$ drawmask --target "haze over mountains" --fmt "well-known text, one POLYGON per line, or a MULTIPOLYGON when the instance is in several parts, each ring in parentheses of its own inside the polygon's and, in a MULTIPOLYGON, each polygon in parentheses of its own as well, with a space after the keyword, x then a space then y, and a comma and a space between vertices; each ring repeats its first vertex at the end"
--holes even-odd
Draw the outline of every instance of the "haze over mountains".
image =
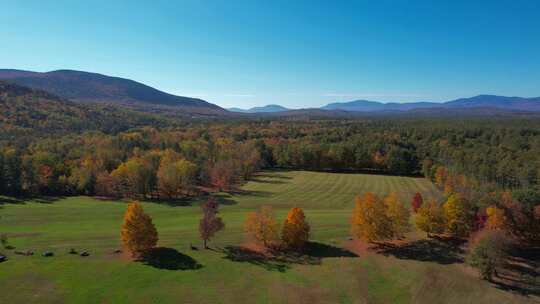
POLYGON ((230 111, 232 112, 247 113, 267 113, 282 112, 292 110, 282 106, 274 104, 264 106, 260 107, 254 107, 249 109, 231 108, 226 109, 230 111))
POLYGON ((492 115, 507 112, 540 112, 540 97, 530 98, 497 96, 493 95, 480 95, 469 98, 463 98, 440 103, 435 102, 387 103, 365 100, 331 103, 319 108, 291 109, 275 104, 247 109, 233 108, 225 109, 201 99, 172 95, 135 81, 127 79, 82 71, 66 70, 59 70, 45 73, 8 69, 0 69, 0 79, 12 83, 27 87, 44 91, 75 102, 86 103, 102 103, 128 106, 149 111, 164 111, 174 113, 219 116, 250 114, 278 116, 312 115, 319 116, 338 116, 363 115, 367 113, 390 114, 417 113, 437 115, 446 115, 449 111, 458 114, 476 113, 482 115, 492 115))
POLYGON ((229 108, 228 111, 247 113, 274 113, 290 111, 307 110, 320 110, 356 112, 396 112, 417 111, 426 112, 430 110, 447 110, 470 109, 489 109, 536 112, 540 111, 540 97, 529 98, 500 96, 494 95, 479 95, 468 98, 462 98, 445 102, 431 102, 387 103, 375 101, 363 100, 359 100, 347 102, 338 102, 328 104, 319 108, 301 109, 293 110, 277 105, 269 105, 261 107, 255 107, 247 110, 236 108, 229 108))

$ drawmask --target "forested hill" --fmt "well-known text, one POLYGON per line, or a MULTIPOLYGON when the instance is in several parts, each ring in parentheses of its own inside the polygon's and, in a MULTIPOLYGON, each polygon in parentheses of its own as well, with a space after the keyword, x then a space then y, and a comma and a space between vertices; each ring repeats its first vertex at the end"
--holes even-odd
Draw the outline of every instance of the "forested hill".
POLYGON ((92 130, 97 130, 109 133, 113 133, 126 130, 133 127, 149 125, 159 126, 171 123, 165 119, 151 114, 137 112, 127 109, 104 105, 87 105, 71 102, 46 92, 0 81, 0 140, 19 139, 23 136, 59 136, 70 133, 92 130))
POLYGON ((76 102, 96 102, 120 105, 129 105, 139 107, 153 108, 168 107, 183 113, 206 114, 226 114, 227 111, 215 105, 200 99, 173 95, 132 80, 89 72, 69 70, 60 70, 43 73, 8 69, 0 69, 0 79, 24 86, 43 90, 76 102))

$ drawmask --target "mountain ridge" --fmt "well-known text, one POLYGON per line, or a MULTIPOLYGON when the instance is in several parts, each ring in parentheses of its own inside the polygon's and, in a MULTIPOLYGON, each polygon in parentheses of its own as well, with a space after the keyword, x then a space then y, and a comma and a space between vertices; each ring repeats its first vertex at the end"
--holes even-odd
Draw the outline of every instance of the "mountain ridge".
MULTIPOLYGON (((484 94, 451 100, 444 102, 431 102, 425 101, 405 103, 393 102, 384 102, 365 100, 357 100, 345 102, 335 102, 316 108, 288 109, 285 111, 274 111, 281 112, 301 110, 326 110, 330 111, 335 110, 350 112, 402 112, 418 110, 423 110, 464 109, 470 108, 481 109, 486 109, 491 108, 495 109, 525 111, 540 112, 540 97, 533 97, 529 98, 513 96, 503 96, 484 94)), ((237 112, 244 111, 243 113, 263 113, 263 111, 255 112, 246 112, 250 110, 245 110, 234 108, 230 108, 231 111, 237 110, 237 112)))
POLYGON ((133 105, 141 107, 168 107, 193 112, 220 114, 228 112, 218 106, 198 98, 179 96, 167 93, 134 80, 97 73, 65 69, 46 72, 38 72, 10 69, 0 69, 0 80, 6 81, 35 89, 43 90, 63 98, 78 102, 95 102, 126 105, 133 105))

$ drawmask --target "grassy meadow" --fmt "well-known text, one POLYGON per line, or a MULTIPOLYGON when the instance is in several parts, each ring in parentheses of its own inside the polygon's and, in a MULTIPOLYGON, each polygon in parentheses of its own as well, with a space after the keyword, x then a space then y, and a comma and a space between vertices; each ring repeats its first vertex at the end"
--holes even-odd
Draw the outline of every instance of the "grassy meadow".
POLYGON ((34 256, 15 255, 13 250, 2 250, 10 259, 0 265, 0 303, 444 303, 483 303, 538 303, 538 297, 528 297, 498 288, 492 284, 478 279, 474 272, 464 266, 459 249, 423 239, 421 233, 411 232, 409 237, 427 251, 412 255, 386 248, 377 253, 349 239, 349 220, 355 194, 370 191, 383 195, 394 190, 407 205, 415 192, 420 191, 426 197, 440 198, 440 194, 428 180, 418 178, 357 174, 319 173, 300 171, 262 172, 234 194, 217 193, 226 227, 210 242, 211 250, 202 250, 198 235, 201 199, 187 202, 143 202, 146 213, 151 215, 159 233, 160 260, 145 263, 132 261, 114 251, 120 247, 119 234, 126 203, 122 201, 109 201, 86 197, 76 197, 30 201, 3 198, 0 207, 0 232, 8 234, 10 244, 18 250, 34 250, 34 256), (272 205, 281 223, 290 207, 302 207, 312 228, 313 243, 305 257, 265 259, 241 250, 244 239, 242 229, 246 213, 262 205, 272 205), (89 257, 68 254, 70 248, 91 253, 89 257), (42 257, 41 253, 46 250, 54 252, 55 257, 42 257))

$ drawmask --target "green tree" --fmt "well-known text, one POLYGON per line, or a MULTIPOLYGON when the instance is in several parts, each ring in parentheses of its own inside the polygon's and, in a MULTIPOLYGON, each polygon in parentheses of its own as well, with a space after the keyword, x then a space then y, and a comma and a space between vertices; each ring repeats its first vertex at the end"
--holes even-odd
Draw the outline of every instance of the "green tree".
POLYGON ((501 230, 485 230, 480 233, 475 240, 471 242, 470 250, 467 259, 468 263, 479 270, 483 278, 487 280, 492 280, 493 276, 497 274, 497 270, 504 262, 507 256, 506 252, 508 244, 508 238, 501 230))
POLYGON ((188 194, 194 187, 197 173, 197 166, 193 163, 177 157, 165 156, 161 160, 157 174, 158 190, 164 195, 170 198, 174 198, 184 194, 188 194))

